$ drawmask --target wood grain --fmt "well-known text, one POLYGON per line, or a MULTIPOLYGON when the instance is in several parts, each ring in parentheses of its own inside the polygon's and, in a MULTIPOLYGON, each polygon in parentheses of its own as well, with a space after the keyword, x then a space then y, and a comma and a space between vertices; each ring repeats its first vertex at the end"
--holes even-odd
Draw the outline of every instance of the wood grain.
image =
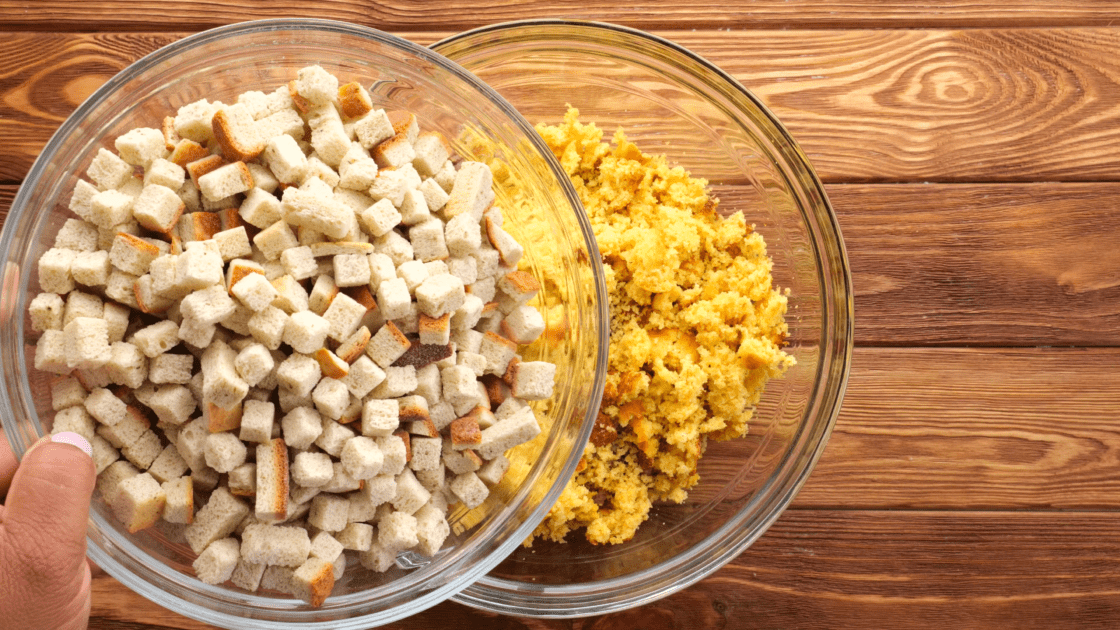
POLYGON ((922 509, 1120 509, 1120 429, 1115 418, 1120 405, 1120 349, 1049 348, 1045 349, 980 349, 856 348, 843 408, 824 454, 794 504, 800 507, 922 509))
MULTIPOLYGON (((1113 560, 1120 552, 1120 534, 1114 513, 926 512, 789 510, 750 548, 716 574, 690 588, 639 609, 603 616, 571 620, 535 620, 494 616, 447 602, 388 628, 483 627, 498 630, 619 630, 642 629, 871 628, 1111 628, 1120 616, 1120 566, 1113 560)), ((173 616, 107 578, 95 579, 91 630, 208 630, 213 627, 173 616)))
MULTIPOLYGON (((659 32, 717 63, 756 93, 789 128, 823 178, 830 182, 880 182, 1117 181, 1120 174, 1120 62, 1113 52, 1120 47, 1120 29, 849 30, 829 31, 659 32)), ((0 37, 0 141, 10 149, 0 158, 0 181, 19 181, 58 123, 95 87, 136 58, 180 36, 176 33, 151 33, 78 35, 22 33, 0 37)), ((431 43, 439 33, 409 35, 422 43, 431 43)))
POLYGON ((1109 3, 1084 0, 1057 5, 1041 0, 1014 0, 1007 2, 970 2, 965 0, 911 2, 899 1, 849 0, 825 5, 811 0, 756 0, 736 3, 643 1, 624 5, 598 0, 578 2, 572 0, 492 1, 481 7, 466 2, 410 3, 399 0, 340 0, 323 4, 310 13, 306 4, 288 0, 265 2, 259 0, 183 1, 169 5, 153 0, 132 2, 103 0, 85 5, 61 0, 25 0, 0 3, 0 23, 31 29, 89 31, 91 11, 99 14, 98 26, 126 30, 200 29, 251 19, 310 16, 347 21, 382 29, 413 30, 461 30, 509 20, 549 18, 579 19, 614 22, 641 28, 775 28, 808 27, 820 28, 946 26, 1086 26, 1109 25, 1118 15, 1109 3))
MULTIPOLYGON (((838 215, 848 251, 856 296, 856 340, 859 345, 1120 346, 1120 253, 1114 244, 1120 234, 1120 183, 1020 185, 831 185, 826 188, 838 215)), ((742 188, 718 188, 717 193, 728 208, 746 203, 749 196, 742 188)), ((5 216, 17 187, 0 185, 0 217, 5 216)))

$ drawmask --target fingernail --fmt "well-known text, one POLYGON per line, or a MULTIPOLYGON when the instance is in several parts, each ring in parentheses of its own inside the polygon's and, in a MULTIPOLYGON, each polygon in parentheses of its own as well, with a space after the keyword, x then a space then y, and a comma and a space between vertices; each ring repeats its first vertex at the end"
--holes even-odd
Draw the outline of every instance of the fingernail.
POLYGON ((64 431, 53 435, 49 438, 52 442, 72 445, 82 450, 88 456, 92 457, 92 448, 88 441, 81 435, 70 431, 64 431))

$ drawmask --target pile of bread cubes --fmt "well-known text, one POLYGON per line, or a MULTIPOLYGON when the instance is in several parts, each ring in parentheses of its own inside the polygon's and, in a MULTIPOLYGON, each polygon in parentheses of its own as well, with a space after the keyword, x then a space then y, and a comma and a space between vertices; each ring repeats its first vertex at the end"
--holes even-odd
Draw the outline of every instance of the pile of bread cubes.
POLYGON ((421 132, 414 113, 376 109, 361 84, 340 82, 316 64, 273 93, 245 92, 232 104, 202 100, 183 106, 157 128, 136 128, 115 139, 116 153, 102 147, 74 191, 67 220, 37 266, 41 292, 30 303, 30 325, 38 333, 34 367, 60 376, 52 382, 53 430, 78 432, 92 444, 100 494, 130 533, 164 522, 179 525, 202 582, 281 591, 320 606, 345 569, 348 549, 366 569, 384 573, 403 549, 434 556, 449 536, 449 506, 478 507, 509 468, 504 452, 541 432, 529 402, 552 396, 555 365, 519 359, 518 348, 544 333, 544 320, 529 302, 541 286, 517 265, 524 250, 503 228, 487 164, 457 160, 439 132, 421 132))

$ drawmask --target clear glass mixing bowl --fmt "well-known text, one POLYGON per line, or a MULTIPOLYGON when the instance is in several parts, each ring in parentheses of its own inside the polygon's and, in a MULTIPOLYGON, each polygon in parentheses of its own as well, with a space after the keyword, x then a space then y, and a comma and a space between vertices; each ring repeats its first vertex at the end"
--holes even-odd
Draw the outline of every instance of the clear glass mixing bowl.
POLYGON ((163 117, 200 98, 230 102, 241 92, 256 89, 270 91, 289 81, 301 67, 317 62, 344 81, 359 80, 368 85, 378 106, 415 112, 423 128, 439 130, 459 149, 464 138, 483 137, 495 142, 497 155, 518 173, 524 191, 536 202, 538 211, 530 217, 507 213, 508 222, 543 221, 548 236, 525 247, 530 263, 543 250, 563 268, 564 282, 549 289, 563 293, 564 309, 548 316, 563 318, 568 331, 537 352, 559 364, 553 421, 538 462, 520 484, 504 482, 480 509, 449 514, 453 531, 447 547, 431 560, 405 555, 386 575, 350 568, 322 608, 314 609, 296 599, 252 594, 233 588, 210 586, 194 579, 190 549, 155 527, 129 536, 96 494, 88 528, 88 555, 118 581, 160 605, 203 622, 241 630, 291 628, 354 629, 371 627, 413 614, 449 597, 491 569, 527 536, 544 515, 573 472, 592 427, 604 383, 607 323, 605 288, 595 242, 574 190, 547 148, 520 114, 484 83, 432 51, 375 30, 337 22, 298 19, 251 22, 215 29, 185 38, 137 61, 100 88, 62 124, 33 166, 16 197, 0 236, 0 253, 7 275, 18 275, 18 287, 5 282, 0 299, 0 340, 3 383, 0 392, 0 421, 18 457, 53 424, 48 386, 52 376, 32 370, 35 338, 25 314, 29 302, 39 291, 36 262, 67 217, 70 193, 100 147, 113 149, 112 139, 137 126, 158 127, 163 117))
POLYGON ((558 124, 568 103, 580 110, 582 122, 594 121, 608 135, 622 125, 631 141, 648 153, 667 153, 669 160, 710 181, 724 213, 741 210, 767 241, 776 286, 789 287, 789 348, 798 363, 784 378, 770 381, 745 438, 709 444, 699 469, 701 480, 684 503, 657 505, 634 539, 618 546, 593 546, 573 532, 565 545, 535 542, 532 548, 518 548, 507 560, 453 599, 471 606, 504 614, 546 617, 571 617, 606 613, 644 604, 689 586, 729 562, 766 531, 801 487, 822 451, 839 410, 848 372, 852 343, 852 298, 851 281, 840 231, 820 181, 790 135, 760 101, 725 72, 682 47, 652 35, 612 25, 561 21, 526 21, 481 28, 440 41, 432 48, 463 66, 499 92, 530 121, 558 124))

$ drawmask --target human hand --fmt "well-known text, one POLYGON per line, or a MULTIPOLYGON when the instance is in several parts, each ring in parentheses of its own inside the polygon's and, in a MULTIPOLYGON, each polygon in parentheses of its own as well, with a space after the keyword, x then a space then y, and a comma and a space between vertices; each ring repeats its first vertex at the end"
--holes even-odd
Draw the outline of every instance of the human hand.
POLYGON ((96 478, 90 445, 77 433, 65 432, 38 440, 24 456, 22 462, 17 462, 2 431, 0 432, 0 510, 0 630, 82 630, 87 629, 91 603, 90 597, 91 571, 86 559, 86 530, 90 501, 96 478))

